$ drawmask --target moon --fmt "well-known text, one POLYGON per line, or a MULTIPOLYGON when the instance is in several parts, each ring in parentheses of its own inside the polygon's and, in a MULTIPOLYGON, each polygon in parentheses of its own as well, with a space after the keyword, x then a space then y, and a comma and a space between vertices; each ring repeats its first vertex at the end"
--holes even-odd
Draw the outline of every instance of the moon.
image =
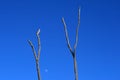
POLYGON ((45 69, 46 74, 48 71, 48 69, 45 69))

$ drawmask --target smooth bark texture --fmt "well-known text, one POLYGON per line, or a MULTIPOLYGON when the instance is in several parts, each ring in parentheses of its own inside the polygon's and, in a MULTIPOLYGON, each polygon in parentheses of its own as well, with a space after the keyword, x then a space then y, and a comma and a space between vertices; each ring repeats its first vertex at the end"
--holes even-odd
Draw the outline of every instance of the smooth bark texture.
POLYGON ((75 40, 74 49, 72 49, 69 41, 68 33, 66 24, 64 18, 62 18, 62 22, 64 26, 64 30, 67 43, 69 49, 73 58, 74 68, 75 80, 78 80, 78 72, 77 67, 76 54, 76 49, 78 42, 78 34, 80 23, 80 9, 79 7, 78 14, 78 23, 76 31, 76 36, 75 40))
POLYGON ((38 41, 38 55, 37 55, 33 45, 31 41, 29 39, 28 42, 30 45, 32 49, 33 53, 36 63, 36 67, 38 78, 38 80, 41 80, 40 73, 39 63, 40 55, 41 47, 39 33, 40 35, 40 29, 38 29, 37 33, 36 33, 38 41))

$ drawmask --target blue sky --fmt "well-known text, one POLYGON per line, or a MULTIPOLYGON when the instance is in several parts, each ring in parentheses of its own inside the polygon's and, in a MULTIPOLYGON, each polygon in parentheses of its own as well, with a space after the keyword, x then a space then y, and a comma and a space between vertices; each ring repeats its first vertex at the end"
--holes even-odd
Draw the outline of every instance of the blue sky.
POLYGON ((35 63, 34 57, 30 46, 26 40, 30 39, 37 49, 37 41, 35 33, 39 27, 41 30, 40 39, 41 37, 41 47, 42 47, 40 59, 40 69, 42 80, 74 80, 73 63, 72 57, 67 47, 65 38, 64 29, 61 19, 64 16, 67 26, 71 45, 73 46, 75 39, 75 32, 77 24, 78 7, 81 6, 81 22, 79 32, 79 40, 77 48, 77 59, 79 76, 79 80, 120 80, 120 21, 120 0, 0 0, 0 57, 0 80, 37 80, 36 68, 35 63))

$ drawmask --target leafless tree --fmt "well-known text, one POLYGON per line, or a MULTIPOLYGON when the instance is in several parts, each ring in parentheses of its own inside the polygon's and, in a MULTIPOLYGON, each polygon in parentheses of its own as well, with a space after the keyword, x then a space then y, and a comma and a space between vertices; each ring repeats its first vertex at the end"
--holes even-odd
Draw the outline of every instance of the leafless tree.
POLYGON ((34 46, 30 40, 28 40, 28 42, 30 45, 32 49, 36 63, 36 67, 38 78, 38 80, 41 80, 40 73, 39 62, 40 56, 41 46, 39 34, 40 34, 40 30, 39 28, 37 32, 36 32, 38 43, 38 56, 36 53, 34 46))
POLYGON ((65 35, 67 43, 67 45, 70 51, 73 58, 74 64, 74 68, 75 80, 78 80, 78 72, 77 67, 76 54, 76 49, 78 42, 78 32, 80 24, 80 9, 79 7, 78 14, 78 23, 76 31, 76 39, 74 44, 74 48, 72 49, 70 44, 68 35, 67 28, 64 18, 62 18, 62 22, 64 26, 65 35))

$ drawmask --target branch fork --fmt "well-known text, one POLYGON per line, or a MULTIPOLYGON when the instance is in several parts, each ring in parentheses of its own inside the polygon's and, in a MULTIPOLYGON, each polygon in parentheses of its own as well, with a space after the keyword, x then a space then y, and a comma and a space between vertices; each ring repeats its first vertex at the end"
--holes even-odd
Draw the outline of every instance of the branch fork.
POLYGON ((39 63, 40 55, 41 48, 40 39, 40 35, 39 37, 40 33, 40 29, 39 28, 37 32, 36 32, 38 43, 38 56, 36 53, 34 46, 30 40, 28 40, 28 42, 30 45, 32 49, 33 53, 36 63, 36 67, 38 78, 38 80, 41 80, 40 73, 39 63))
POLYGON ((74 61, 74 68, 75 80, 78 80, 78 75, 77 68, 76 55, 76 49, 78 42, 78 34, 80 23, 80 9, 79 7, 78 14, 78 24, 76 30, 76 36, 74 46, 74 48, 72 50, 69 40, 68 33, 66 24, 64 18, 62 16, 62 22, 64 26, 64 30, 67 43, 67 45, 70 51, 74 61))

